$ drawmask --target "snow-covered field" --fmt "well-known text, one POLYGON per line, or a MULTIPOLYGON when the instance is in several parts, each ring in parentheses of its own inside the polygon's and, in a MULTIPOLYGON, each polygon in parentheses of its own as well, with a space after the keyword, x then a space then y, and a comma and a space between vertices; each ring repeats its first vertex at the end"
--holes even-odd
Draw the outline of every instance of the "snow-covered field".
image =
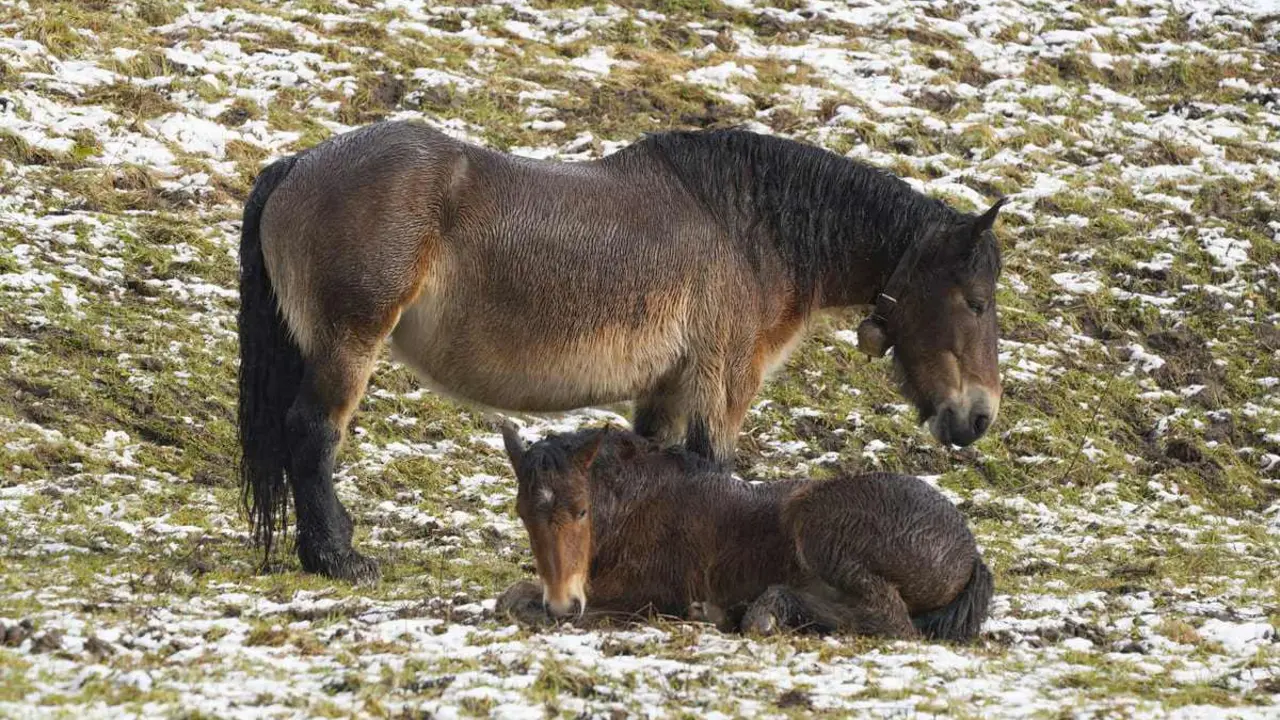
MULTIPOLYGON (((640 0, 610 2, 359 0, 193 2, 0 0, 0 716, 11 717, 793 716, 830 711, 877 716, 1280 717, 1280 5, 1273 0, 1044 2, 640 0), (884 364, 866 362, 850 344, 857 314, 824 319, 758 401, 740 441, 740 472, 754 478, 875 466, 931 476, 966 511, 997 578, 997 602, 980 642, 968 647, 804 637, 755 641, 677 622, 607 631, 517 629, 491 616, 494 595, 530 571, 527 544, 513 510, 514 486, 490 419, 419 389, 404 370, 384 362, 356 418, 339 489, 358 522, 358 545, 383 560, 382 584, 356 588, 301 574, 287 555, 263 573, 238 507, 233 427, 238 206, 262 162, 380 117, 420 118, 458 136, 530 156, 584 159, 603 155, 653 129, 746 123, 889 168, 967 210, 1010 195, 1000 226, 1007 264, 1000 294, 1005 405, 993 434, 966 452, 939 449, 888 385, 884 364)), ((614 418, 603 409, 534 422, 531 435, 614 418)))

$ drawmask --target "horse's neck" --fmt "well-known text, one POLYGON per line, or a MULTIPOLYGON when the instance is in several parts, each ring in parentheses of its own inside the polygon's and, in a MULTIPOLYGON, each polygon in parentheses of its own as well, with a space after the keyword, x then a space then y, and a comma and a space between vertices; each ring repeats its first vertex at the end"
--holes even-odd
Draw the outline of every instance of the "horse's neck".
MULTIPOLYGON (((782 242, 804 242, 821 248, 822 265, 816 271, 814 307, 834 308, 874 304, 877 293, 882 292, 904 259, 909 261, 912 250, 929 241, 936 228, 952 220, 954 213, 944 206, 935 203, 903 186, 892 193, 869 192, 851 195, 850 202, 862 204, 858 207, 824 206, 813 211, 819 213, 829 213, 836 216, 815 225, 826 230, 820 237, 807 239, 785 238, 782 242)), ((894 179, 877 178, 876 182, 898 182, 894 179)))
POLYGON ((701 136, 676 135, 655 138, 651 143, 662 148, 675 174, 716 213, 729 232, 753 254, 771 246, 791 272, 796 304, 810 309, 871 304, 909 248, 936 227, 954 221, 959 213, 913 189, 903 180, 875 168, 810 146, 744 133, 712 134, 701 136))
POLYGON ((764 483, 750 483, 740 480, 726 480, 715 503, 716 510, 707 521, 714 524, 721 547, 718 560, 734 564, 737 568, 727 572, 735 576, 757 573, 769 574, 790 564, 792 543, 786 539, 782 519, 782 514, 786 499, 798 484, 794 481, 775 481, 764 483))
POLYGON ((874 304, 877 293, 882 292, 905 255, 913 238, 901 238, 877 248, 865 247, 862 238, 850 238, 828 238, 827 241, 841 246, 831 256, 837 259, 821 271, 814 302, 815 308, 836 308, 874 304))

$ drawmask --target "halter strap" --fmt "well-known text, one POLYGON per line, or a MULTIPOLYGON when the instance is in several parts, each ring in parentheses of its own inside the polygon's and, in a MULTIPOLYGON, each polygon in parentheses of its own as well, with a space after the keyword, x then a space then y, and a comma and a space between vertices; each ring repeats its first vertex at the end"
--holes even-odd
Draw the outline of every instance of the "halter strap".
POLYGON ((887 327, 889 322, 890 317, 896 309, 897 303, 897 299, 883 292, 877 294, 873 313, 870 318, 879 322, 887 327))
POLYGON ((892 341, 891 322, 896 312, 901 291, 899 286, 903 284, 908 273, 913 270, 918 260, 920 241, 911 244, 900 258, 888 280, 874 298, 874 310, 870 318, 881 324, 892 341))

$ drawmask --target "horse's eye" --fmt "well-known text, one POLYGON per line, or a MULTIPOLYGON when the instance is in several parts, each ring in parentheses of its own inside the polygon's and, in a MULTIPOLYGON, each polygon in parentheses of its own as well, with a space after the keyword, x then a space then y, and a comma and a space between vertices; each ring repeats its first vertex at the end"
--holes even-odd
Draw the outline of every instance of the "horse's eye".
POLYGON ((585 518, 587 514, 587 509, 580 509, 576 514, 576 519, 581 520, 585 518))
POLYGON ((970 300, 972 301, 968 301, 968 306, 975 314, 980 315, 985 311, 985 304, 979 301, 974 301, 970 300))

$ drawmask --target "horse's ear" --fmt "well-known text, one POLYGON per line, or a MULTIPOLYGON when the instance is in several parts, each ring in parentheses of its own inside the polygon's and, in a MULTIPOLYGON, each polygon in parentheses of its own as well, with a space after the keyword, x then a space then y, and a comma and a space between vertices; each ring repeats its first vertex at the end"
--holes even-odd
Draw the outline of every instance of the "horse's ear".
POLYGON ((975 239, 985 232, 992 229, 1000 209, 1007 202, 1007 198, 1002 197, 998 200, 986 211, 975 219, 971 226, 971 237, 975 239))
POLYGON ((506 452, 514 469, 518 469, 526 450, 524 443, 519 436, 517 428, 509 421, 504 420, 501 429, 506 452))
POLYGON ((597 454, 609 429, 605 428, 595 434, 594 437, 581 447, 573 456, 573 461, 578 470, 585 472, 589 469, 594 461, 597 454))

